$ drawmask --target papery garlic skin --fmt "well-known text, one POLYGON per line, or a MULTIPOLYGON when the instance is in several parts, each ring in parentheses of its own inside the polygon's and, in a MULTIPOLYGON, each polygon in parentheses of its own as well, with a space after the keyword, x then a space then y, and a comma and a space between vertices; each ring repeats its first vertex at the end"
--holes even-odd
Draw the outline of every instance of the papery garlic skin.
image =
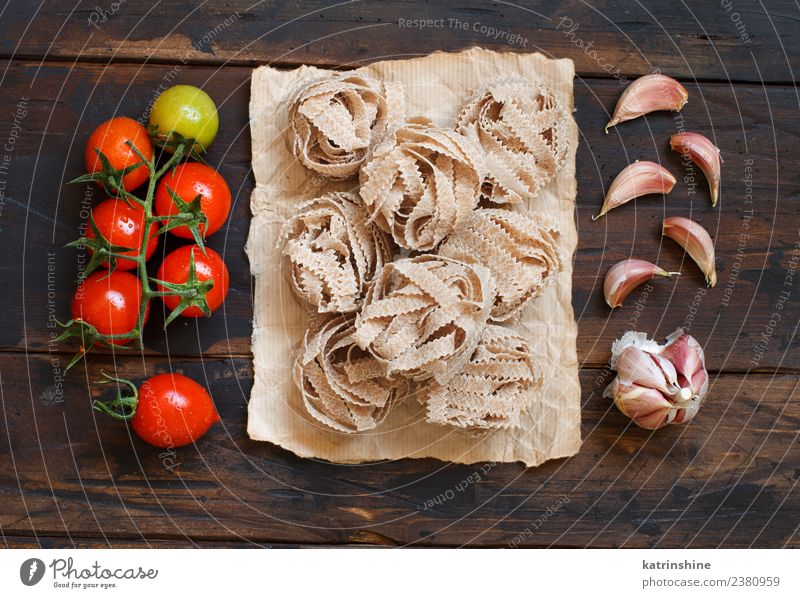
POLYGON ((718 281, 715 266, 715 251, 714 244, 708 232, 699 224, 687 218, 679 217, 672 217, 664 219, 662 227, 662 234, 677 242, 689 255, 705 275, 708 287, 714 287, 718 281))
POLYGON ((669 272, 652 263, 645 260, 633 259, 628 259, 617 263, 608 270, 604 282, 604 296, 607 304, 613 309, 622 305, 624 300, 632 290, 644 282, 658 276, 669 278, 680 274, 680 272, 669 272))
POLYGON ((665 110, 680 111, 688 100, 688 92, 679 82, 665 75, 655 73, 638 78, 629 85, 622 94, 617 102, 613 116, 605 128, 606 134, 609 128, 621 123, 655 111, 665 110))
POLYGON ((619 410, 640 427, 648 429, 656 429, 668 424, 681 424, 690 422, 697 413, 708 391, 708 378, 703 349, 694 338, 679 329, 668 337, 666 345, 659 345, 648 339, 643 333, 629 332, 612 345, 611 367, 619 373, 606 388, 604 396, 613 398, 619 410))
POLYGON ((595 220, 603 216, 611 210, 637 197, 652 194, 669 194, 676 183, 676 179, 668 170, 656 163, 649 161, 636 161, 621 171, 613 181, 605 197, 603 206, 599 214, 592 219, 595 220))
POLYGON ((704 136, 693 132, 686 132, 670 136, 670 149, 689 157, 691 161, 698 165, 704 174, 708 182, 711 199, 712 207, 716 206, 719 197, 721 184, 721 161, 720 150, 708 139, 704 136))

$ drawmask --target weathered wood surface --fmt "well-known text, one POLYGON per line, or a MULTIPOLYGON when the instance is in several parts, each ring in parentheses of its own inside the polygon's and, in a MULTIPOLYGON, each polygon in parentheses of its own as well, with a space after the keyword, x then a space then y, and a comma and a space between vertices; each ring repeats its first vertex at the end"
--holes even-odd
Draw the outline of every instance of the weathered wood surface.
MULTIPOLYGON (((633 326, 664 336, 683 323, 705 344, 711 369, 745 371, 749 369, 800 368, 800 341, 794 337, 794 325, 800 317, 799 278, 786 281, 799 240, 797 224, 800 213, 795 174, 800 170, 800 123, 795 89, 789 87, 715 84, 687 85, 692 99, 678 118, 667 112, 624 124, 605 136, 602 129, 621 89, 617 82, 594 80, 576 82, 577 119, 582 132, 578 158, 578 209, 579 247, 575 262, 573 306, 580 328, 578 347, 582 365, 604 367, 612 340, 633 326), (649 196, 613 211, 606 218, 593 222, 606 188, 621 169, 634 159, 658 159, 680 178, 694 176, 694 187, 681 180, 666 200, 649 196), (655 281, 646 297, 637 290, 622 309, 612 314, 601 298, 603 277, 612 263, 629 256, 657 261, 669 269, 685 271, 679 281, 655 281), (701 171, 687 169, 668 147, 668 136, 682 127, 715 136, 725 158, 721 205, 712 210, 701 171), (671 240, 660 241, 660 223, 664 216, 689 214, 708 228, 717 243, 719 286, 706 292, 700 272, 671 240), (769 326, 783 290, 792 296, 782 306, 780 326, 769 326)), ((2 216, 2 249, 7 258, 0 266, 7 303, 24 307, 22 317, 0 319, 0 350, 48 350, 50 316, 66 317, 77 266, 76 251, 62 247, 76 236, 88 213, 80 210, 88 192, 96 203, 102 195, 97 188, 65 185, 82 171, 82 148, 89 131, 112 114, 143 115, 169 69, 163 66, 14 63, 6 63, 0 102, 12 107, 29 97, 13 152, 2 216), (52 264, 50 285, 59 292, 48 297, 48 267, 52 264)), ((209 320, 176 322, 165 335, 160 328, 161 304, 156 303, 147 338, 148 353, 249 355, 252 311, 251 282, 244 250, 249 220, 249 196, 252 186, 247 108, 250 68, 185 67, 176 80, 205 86, 220 104, 222 128, 209 157, 230 183, 235 203, 229 223, 209 243, 224 256, 231 273, 231 290, 223 309, 209 320)))
POLYGON ((0 25, 0 53, 5 56, 60 58, 105 61, 150 61, 227 64, 279 64, 356 65, 386 57, 406 57, 476 45, 504 51, 540 51, 550 55, 573 57, 579 75, 638 75, 660 69, 674 75, 689 78, 747 81, 793 81, 791 57, 800 51, 796 4, 790 0, 736 0, 732 2, 666 2, 659 0, 639 2, 527 1, 510 3, 481 0, 422 2, 411 0, 392 2, 305 0, 301 2, 236 0, 195 2, 180 1, 144 3, 120 2, 115 10, 112 2, 53 0, 45 3, 13 2, 5 7, 0 25))
MULTIPOLYGON (((147 360, 147 375, 172 367, 212 387, 224 424, 217 424, 198 445, 168 456, 142 442, 123 425, 92 413, 89 400, 111 390, 87 385, 116 364, 106 359, 93 358, 88 374, 71 376, 63 385, 63 403, 55 387, 52 363, 43 355, 1 354, 4 435, 0 435, 0 529, 5 535, 136 541, 230 540, 260 543, 370 543, 404 545, 669 546, 796 546, 800 538, 794 533, 800 517, 798 478, 800 406, 796 399, 797 375, 714 375, 709 402, 690 427, 671 427, 654 434, 627 426, 627 420, 600 395, 607 379, 601 371, 582 371, 584 446, 578 456, 527 470, 518 465, 453 465, 430 460, 407 460, 351 467, 301 459, 267 443, 254 443, 245 438, 246 406, 252 375, 249 359, 147 360)), ((138 378, 145 374, 139 361, 128 359, 116 363, 119 374, 138 378)))
POLYGON ((522 8, 503 3, 354 2, 331 8, 320 2, 253 2, 122 4, 110 15, 110 5, 56 1, 41 4, 10 2, 0 16, 0 139, 1 151, 0 277, 6 314, 0 320, 0 534, 8 547, 55 546, 460 545, 591 546, 798 546, 800 465, 798 386, 800 382, 798 256, 800 121, 789 61, 800 45, 796 4, 787 1, 716 3, 527 3, 522 8), (580 241, 575 263, 573 306, 579 323, 584 447, 578 456, 527 471, 516 465, 453 466, 430 460, 409 460, 353 467, 303 460, 270 445, 246 439, 246 406, 252 379, 250 348, 252 288, 244 253, 252 185, 247 110, 251 64, 354 66, 385 56, 403 57, 477 45, 512 51, 541 50, 576 61, 576 115, 580 128, 577 219, 580 241), (232 218, 209 244, 224 255, 231 273, 231 291, 222 310, 206 321, 174 323, 166 334, 160 330, 161 308, 154 304, 145 353, 97 354, 62 382, 57 378, 71 348, 50 345, 51 317, 66 317, 77 265, 75 251, 62 248, 85 220, 81 201, 99 202, 98 190, 64 184, 82 171, 82 147, 91 128, 116 113, 141 118, 158 90, 178 82, 204 86, 219 104, 222 127, 209 157, 227 179, 235 196, 232 218), (650 433, 634 428, 600 395, 609 378, 606 366, 610 342, 631 327, 664 336, 683 323, 705 346, 714 385, 705 408, 691 426, 650 433), (171 368, 188 373, 211 388, 223 419, 200 444, 163 457, 115 422, 96 416, 89 407, 102 368, 136 379, 171 368), (603 127, 623 86, 597 60, 630 77, 659 68, 684 80, 692 99, 680 115, 661 113, 623 125, 604 136, 603 127), (592 223, 606 187, 620 169, 635 159, 661 160, 680 180, 668 199, 644 198, 592 223), (602 277, 613 262, 632 255, 685 271, 680 281, 658 281, 646 292, 633 292, 625 308, 612 314, 601 300, 602 277), (690 214, 709 229, 716 242, 720 285, 706 292, 700 274, 672 242, 658 239, 662 217, 690 214), (711 210, 700 171, 690 172, 668 148, 668 136, 683 127, 715 138, 724 156, 722 205, 711 210), (527 48, 504 37, 492 42, 475 24, 529 39, 527 48), (425 30, 400 25, 399 19, 445 19, 425 30), (468 23, 461 31, 447 19, 468 23))

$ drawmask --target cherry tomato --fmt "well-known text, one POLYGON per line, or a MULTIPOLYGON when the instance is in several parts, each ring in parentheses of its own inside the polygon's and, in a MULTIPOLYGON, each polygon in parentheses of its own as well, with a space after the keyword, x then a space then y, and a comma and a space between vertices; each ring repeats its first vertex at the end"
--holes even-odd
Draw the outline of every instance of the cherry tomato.
POLYGON ((162 92, 153 105, 148 122, 157 128, 158 134, 168 136, 174 132, 186 138, 194 139, 195 143, 194 149, 198 152, 205 151, 213 141, 217 133, 218 127, 218 117, 216 105, 206 92, 194 86, 188 85, 176 85, 162 92))
MULTIPOLYGON (((102 165, 95 148, 104 154, 115 169, 123 169, 141 161, 140 157, 125 143, 129 141, 149 160, 153 155, 153 148, 146 130, 142 125, 132 119, 125 117, 116 117, 99 125, 93 132, 88 139, 85 151, 85 165, 88 173, 94 173, 102 170, 102 165)), ((142 165, 124 176, 122 183, 125 190, 130 191, 138 187, 148 179, 149 173, 147 165, 142 165)))
MULTIPOLYGON (((202 281, 213 279, 214 285, 207 293, 206 300, 211 311, 215 311, 223 302, 227 294, 229 285, 229 275, 227 267, 219 254, 211 249, 206 247, 207 255, 203 255, 202 251, 198 245, 187 245, 179 248, 167 255, 160 266, 156 278, 164 281, 178 284, 185 283, 189 277, 191 255, 194 255, 197 280, 202 281)), ((176 295, 167 295, 162 298, 169 310, 174 310, 180 302, 181 298, 176 295)), ((204 315, 201 309, 196 306, 189 306, 180 314, 185 317, 200 317, 204 315)), ((167 290, 159 285, 159 291, 167 290)))
MULTIPOLYGON (((103 236, 113 245, 132 248, 131 251, 121 252, 134 258, 138 255, 142 242, 145 217, 144 211, 137 205, 129 205, 121 200, 109 199, 104 201, 92 209, 92 214, 96 225, 103 236)), ((146 249, 146 259, 150 258, 158 244, 157 232, 158 224, 152 223, 150 233, 150 237, 146 249)), ((137 265, 135 261, 117 258, 117 269, 126 270, 134 269, 137 265)), ((94 232, 90 226, 85 234, 89 238, 95 238, 94 232)), ((103 261, 103 266, 108 267, 108 263, 103 261)))
MULTIPOLYGON (((71 303, 71 311, 73 319, 81 319, 92 325, 102 334, 126 334, 135 328, 142 299, 142 287, 140 279, 128 272, 116 271, 110 273, 102 269, 91 274, 77 287, 71 303)), ((131 339, 116 339, 109 342, 118 345, 128 344, 131 339)), ((145 316, 146 321, 149 310, 149 304, 145 316)))
POLYGON ((211 426, 220 419, 212 400, 205 388, 188 377, 178 374, 160 374, 147 379, 140 388, 138 402, 135 413, 131 421, 134 431, 144 440, 152 445, 163 448, 176 448, 194 442, 204 435, 211 426))
MULTIPOLYGON (((201 195, 201 208, 207 219, 207 224, 199 227, 200 232, 205 236, 210 236, 222 227, 229 214, 231 206, 231 196, 229 188, 223 177, 211 167, 195 162, 187 162, 179 165, 171 172, 167 173, 159 182, 155 197, 155 210, 157 215, 164 216, 178 213, 178 209, 169 192, 168 187, 187 203, 191 202, 197 195, 201 195)), ((191 232, 185 225, 169 230, 173 234, 182 238, 193 239, 191 232)))

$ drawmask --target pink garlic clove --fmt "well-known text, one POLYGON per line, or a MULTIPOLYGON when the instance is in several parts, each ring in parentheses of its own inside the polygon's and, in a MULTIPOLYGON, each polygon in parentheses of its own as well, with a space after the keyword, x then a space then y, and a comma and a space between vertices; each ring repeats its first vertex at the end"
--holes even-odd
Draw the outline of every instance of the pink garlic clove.
POLYGON ((665 110, 680 111, 688 100, 688 92, 679 82, 665 75, 656 73, 637 78, 624 91, 618 100, 613 116, 605 128, 607 134, 608 129, 622 122, 656 111, 665 110))
POLYGON ((674 366, 668 360, 657 355, 653 355, 634 346, 629 346, 621 353, 616 361, 616 370, 621 383, 628 385, 637 385, 655 389, 670 397, 676 395, 680 390, 674 366))
POLYGON ((610 268, 605 277, 604 284, 604 295, 606 302, 612 309, 621 306, 624 300, 632 290, 644 282, 658 276, 669 278, 680 274, 680 272, 669 272, 648 261, 636 259, 630 259, 619 262, 610 268))
POLYGON ((691 390, 692 398, 702 397, 706 394, 708 383, 708 376, 705 366, 705 361, 703 349, 694 337, 683 333, 682 328, 668 337, 668 341, 660 354, 670 361, 675 367, 676 371, 680 372, 679 382, 687 385, 691 390))
POLYGON ((675 177, 667 170, 655 162, 647 161, 636 161, 621 171, 614 180, 609 188, 605 198, 603 206, 599 214, 592 219, 595 220, 601 217, 611 210, 633 199, 644 195, 655 194, 665 194, 670 193, 676 183, 675 177))
POLYGON ((679 217, 664 218, 662 229, 662 234, 676 241, 689 255, 705 275, 708 287, 715 287, 717 280, 715 265, 715 250, 713 241, 707 231, 699 224, 687 218, 679 217))
POLYGON ((677 413, 672 404, 664 397, 662 393, 655 389, 637 385, 626 385, 622 383, 615 377, 611 384, 607 387, 604 396, 613 398, 615 404, 622 413, 633 421, 636 425, 645 429, 655 430, 668 424, 674 419, 677 413))
POLYGON ((712 207, 716 206, 719 197, 721 184, 721 161, 720 150, 708 139, 704 136, 693 132, 674 134, 670 138, 670 149, 689 157, 691 161, 698 165, 704 174, 708 182, 711 199, 712 207))

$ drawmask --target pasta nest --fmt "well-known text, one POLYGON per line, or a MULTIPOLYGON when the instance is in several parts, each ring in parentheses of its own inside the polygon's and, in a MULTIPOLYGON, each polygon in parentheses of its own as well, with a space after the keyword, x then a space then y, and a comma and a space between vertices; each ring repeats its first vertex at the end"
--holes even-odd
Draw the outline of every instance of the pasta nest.
POLYGON ((385 139, 394 122, 401 122, 404 117, 404 105, 403 88, 399 83, 384 82, 353 74, 343 75, 314 81, 299 91, 289 109, 289 127, 288 144, 291 152, 308 168, 329 179, 342 180, 355 175, 372 150, 385 139))
POLYGON ((457 373, 445 385, 433 384, 429 386, 425 400, 428 422, 476 430, 483 430, 519 427, 521 414, 534 396, 541 390, 542 382, 541 369, 532 356, 530 346, 525 338, 502 326, 488 325, 483 331, 479 343, 461 372, 457 373))
POLYGON ((316 308, 319 313, 343 313, 355 311, 359 306, 367 284, 381 267, 391 259, 392 251, 388 237, 374 225, 368 222, 368 216, 357 195, 343 192, 333 192, 302 203, 297 208, 297 212, 284 223, 278 242, 287 265, 292 286, 296 294, 316 308))
POLYGON ((491 320, 505 321, 519 314, 528 302, 542 294, 547 284, 560 270, 562 265, 558 244, 559 232, 554 222, 547 218, 506 209, 479 209, 474 211, 471 220, 443 243, 438 250, 439 255, 465 262, 481 264, 490 271, 496 283, 497 293, 491 312, 491 320))
POLYGON ((354 344, 354 321, 352 316, 339 316, 324 323, 319 330, 307 332, 300 352, 294 364, 293 375, 295 383, 300 391, 308 413, 318 421, 333 429, 347 433, 361 432, 375 428, 389 413, 399 399, 406 394, 407 384, 403 379, 392 380, 385 377, 385 368, 371 356, 354 344))
POLYGON ((393 133, 393 144, 379 147, 361 172, 361 196, 371 216, 381 229, 390 234, 398 245, 407 249, 419 251, 432 251, 442 240, 465 222, 477 204, 484 173, 483 159, 479 148, 467 139, 451 130, 438 129, 423 123, 411 123, 398 128, 393 133))
POLYGON ((433 378, 442 384, 460 369, 475 349, 495 299, 495 283, 489 271, 481 266, 432 255, 422 255, 414 258, 405 258, 386 264, 368 288, 364 304, 356 317, 354 338, 357 344, 369 352, 386 367, 387 376, 399 374, 415 380, 433 378))
POLYGON ((520 203, 535 195, 553 178, 564 163, 569 146, 567 113, 556 102, 553 92, 545 86, 519 77, 501 77, 491 82, 477 92, 458 117, 456 130, 479 144, 485 152, 486 176, 482 186, 482 196, 496 204, 520 203))

